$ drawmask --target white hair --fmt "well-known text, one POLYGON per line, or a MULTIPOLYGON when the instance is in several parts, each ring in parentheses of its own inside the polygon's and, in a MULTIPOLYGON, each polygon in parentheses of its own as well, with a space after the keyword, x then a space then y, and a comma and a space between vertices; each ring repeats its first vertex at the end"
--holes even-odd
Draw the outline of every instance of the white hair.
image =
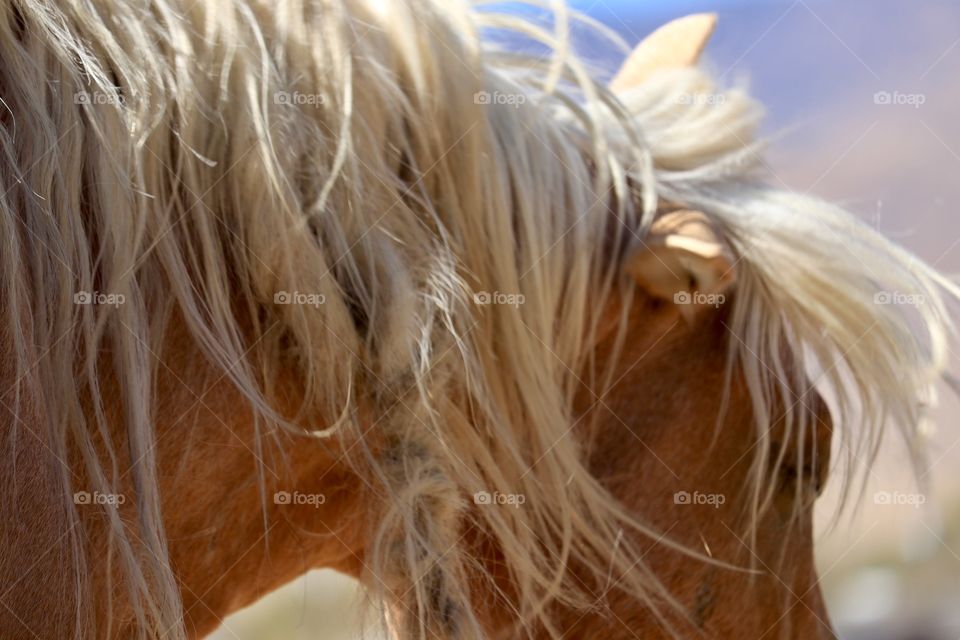
MULTIPOLYGON (((4 319, 16 345, 17 395, 47 408, 45 429, 53 452, 64 459, 75 446, 92 489, 111 492, 129 455, 137 493, 137 522, 123 522, 115 505, 105 505, 113 553, 143 636, 185 637, 180 600, 171 568, 157 491, 152 358, 174 309, 182 316, 199 348, 248 399, 266 433, 278 428, 359 443, 364 454, 350 459, 388 497, 368 552, 373 584, 405 595, 397 608, 403 637, 483 638, 466 575, 481 570, 460 536, 471 525, 495 542, 513 579, 517 624, 559 635, 549 616, 550 604, 589 607, 588 589, 603 587, 612 571, 622 588, 655 609, 670 598, 623 530, 659 535, 626 509, 589 473, 577 437, 573 395, 588 364, 601 312, 623 281, 612 247, 643 235, 661 198, 704 210, 723 229, 739 257, 731 366, 740 366, 751 392, 761 445, 754 450, 753 514, 770 505, 769 458, 778 455, 767 437, 774 397, 792 397, 815 365, 838 400, 835 418, 850 456, 870 462, 887 423, 915 444, 925 401, 943 366, 950 331, 943 293, 959 294, 953 284, 846 213, 818 200, 765 187, 754 175, 753 132, 760 112, 740 90, 722 91, 700 70, 667 71, 618 98, 597 82, 570 46, 568 13, 557 11, 553 27, 444 0, 399 2, 155 0, 52 3, 24 0, 0 9, 0 85, 3 89, 0 172, 11 187, 0 199, 0 267, 8 297, 4 319), (120 389, 129 451, 112 450, 101 380, 106 345, 120 389), (280 367, 292 367, 303 384, 307 422, 278 416, 270 382, 280 367), (535 39, 553 50, 548 59, 490 48, 480 34, 490 29, 535 39), (469 497, 482 491, 527 495, 523 509, 473 509, 469 497), (323 306, 272 304, 279 291, 323 294, 323 306), (123 305, 73 305, 77 291, 124 295, 123 305), (477 305, 475 293, 522 294, 523 305, 477 305), (919 307, 874 303, 882 291, 918 297, 919 307), (356 409, 364 401, 384 415, 367 434, 356 409), (588 568, 585 588, 571 576, 570 565, 588 568), (724 99, 688 100, 707 93, 724 99)), ((814 420, 803 401, 787 411, 788 433, 801 434, 814 420)), ((86 590, 85 541, 78 526, 71 536, 78 561, 77 588, 86 590)), ((76 524, 70 474, 63 469, 63 496, 76 524)), ((78 608, 80 630, 110 628, 78 608)), ((609 380, 601 370, 585 382, 609 380)))

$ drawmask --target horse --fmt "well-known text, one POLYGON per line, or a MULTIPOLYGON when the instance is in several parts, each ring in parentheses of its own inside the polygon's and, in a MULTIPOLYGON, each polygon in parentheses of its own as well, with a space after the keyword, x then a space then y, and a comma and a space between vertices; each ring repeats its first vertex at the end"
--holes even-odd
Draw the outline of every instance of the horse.
POLYGON ((951 281, 836 206, 765 183, 758 107, 741 87, 723 88, 698 63, 716 18, 699 14, 670 23, 638 44, 612 79, 574 45, 579 28, 601 36, 609 52, 630 49, 598 25, 554 2, 547 17, 453 1, 299 0, 11 0, 0 9, 0 214, 2 309, 0 636, 7 638, 201 638, 230 613, 313 568, 332 568, 361 580, 385 633, 397 638, 832 638, 813 562, 812 505, 834 470, 851 501, 883 438, 892 432, 922 461, 922 426, 954 332, 948 309, 960 292, 951 281))

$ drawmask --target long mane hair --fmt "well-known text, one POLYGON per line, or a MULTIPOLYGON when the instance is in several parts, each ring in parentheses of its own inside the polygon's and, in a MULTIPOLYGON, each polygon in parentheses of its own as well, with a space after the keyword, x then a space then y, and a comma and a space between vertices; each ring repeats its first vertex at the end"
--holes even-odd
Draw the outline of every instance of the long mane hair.
MULTIPOLYGON (((166 326, 176 312, 203 353, 250 401, 264 448, 280 430, 362 444, 348 459, 384 497, 389 510, 377 519, 368 559, 375 596, 402 595, 404 637, 483 637, 467 577, 480 567, 461 536, 469 525, 495 540, 516 591, 508 597, 519 625, 559 634, 548 614, 553 603, 586 607, 614 574, 617 586, 657 609, 670 599, 624 531, 661 536, 623 507, 587 470, 572 402, 580 383, 603 390, 612 369, 590 359, 605 302, 625 287, 614 247, 640 242, 662 199, 706 211, 726 234, 739 259, 730 366, 740 367, 751 392, 758 429, 750 494, 754 519, 770 504, 770 459, 783 454, 766 435, 774 404, 819 370, 818 388, 828 389, 846 455, 869 464, 888 425, 916 446, 926 398, 942 370, 951 326, 943 298, 959 293, 953 284, 840 209, 812 198, 765 186, 756 173, 758 110, 743 91, 721 89, 701 70, 666 71, 621 96, 612 95, 572 45, 571 25, 589 22, 558 7, 546 23, 448 0, 370 1, 138 0, 124 2, 16 0, 0 8, 0 175, 0 266, 7 303, 2 309, 17 372, 9 407, 43 406, 44 439, 60 459, 77 461, 90 491, 113 492, 128 465, 136 488, 136 520, 123 519, 117 505, 105 505, 112 558, 143 637, 186 637, 159 504, 152 390, 166 326), (281 369, 295 371, 305 401, 296 416, 279 415, 273 382, 281 369), (525 494, 521 509, 469 509, 472 494, 482 491, 525 494), (121 404, 127 450, 110 446, 107 404, 121 404), (539 43, 541 51, 525 54, 492 45, 506 32, 539 43), (273 304, 278 291, 323 295, 322 306, 273 304), (484 292, 520 294, 522 305, 477 305, 473 297, 484 292), (123 304, 74 305, 77 292, 110 292, 123 304), (918 297, 917 307, 876 304, 883 291, 918 297), (107 367, 120 383, 118 398, 105 398, 100 380, 107 367), (594 579, 579 583, 567 568, 587 567, 594 579), (364 403, 380 419, 369 425, 359 419, 364 403)), ((83 526, 72 500, 77 477, 64 465, 62 487, 79 592, 90 598, 83 526)), ((814 418, 801 401, 786 412, 787 431, 799 440, 814 418)), ((78 605, 77 628, 98 635, 112 624, 78 605)))

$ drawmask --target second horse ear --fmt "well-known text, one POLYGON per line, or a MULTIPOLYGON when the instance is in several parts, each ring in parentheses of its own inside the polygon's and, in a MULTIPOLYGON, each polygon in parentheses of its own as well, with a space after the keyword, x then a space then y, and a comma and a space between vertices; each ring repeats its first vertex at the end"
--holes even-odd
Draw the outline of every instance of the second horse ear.
POLYGON ((721 234, 702 212, 688 210, 666 213, 654 221, 646 238, 627 254, 623 266, 624 273, 630 276, 651 297, 674 303, 685 316, 697 308, 700 294, 719 294, 728 290, 736 281, 735 261, 733 251, 721 234))
POLYGON ((688 16, 674 20, 659 28, 639 43, 624 63, 609 85, 613 92, 621 92, 638 86, 656 72, 662 70, 695 66, 699 59, 716 26, 717 18, 715 14, 703 13, 688 16))

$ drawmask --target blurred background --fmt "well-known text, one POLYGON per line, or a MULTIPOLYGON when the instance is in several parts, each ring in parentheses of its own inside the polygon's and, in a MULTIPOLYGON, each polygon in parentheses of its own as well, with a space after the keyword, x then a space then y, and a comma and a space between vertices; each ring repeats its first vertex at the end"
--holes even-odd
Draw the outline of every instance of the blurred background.
MULTIPOLYGON (((720 14, 719 28, 707 50, 706 63, 727 83, 746 82, 768 113, 764 132, 772 138, 768 167, 773 183, 801 192, 814 193, 837 202, 947 274, 960 272, 960 222, 954 212, 960 197, 960 2, 951 0, 576 0, 571 4, 617 31, 632 44, 666 21, 692 12, 711 11, 720 14)), ((830 492, 819 503, 818 565, 828 606, 841 638, 853 640, 958 640, 960 631, 960 404, 943 388, 932 431, 929 469, 917 484, 905 454, 890 439, 856 509, 835 519, 836 495, 830 492)), ((284 640, 373 638, 360 621, 362 597, 354 581, 328 571, 314 572, 227 619, 213 638, 220 640, 284 640)))

